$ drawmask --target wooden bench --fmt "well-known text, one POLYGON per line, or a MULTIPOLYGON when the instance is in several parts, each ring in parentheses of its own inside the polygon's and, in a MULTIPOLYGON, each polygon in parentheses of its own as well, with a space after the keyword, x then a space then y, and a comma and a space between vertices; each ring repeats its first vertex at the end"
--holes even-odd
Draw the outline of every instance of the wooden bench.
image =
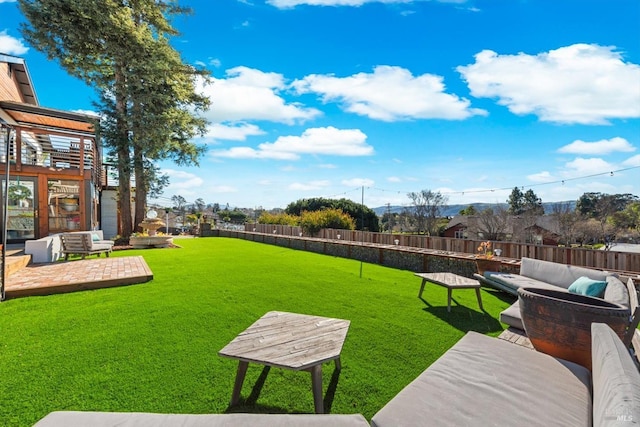
POLYGON ((93 232, 88 232, 61 233, 61 239, 63 248, 62 252, 66 262, 68 259, 69 255, 74 254, 81 255, 83 260, 88 255, 97 254, 99 257, 101 253, 105 253, 108 258, 113 246, 113 242, 101 240, 93 241, 93 232))

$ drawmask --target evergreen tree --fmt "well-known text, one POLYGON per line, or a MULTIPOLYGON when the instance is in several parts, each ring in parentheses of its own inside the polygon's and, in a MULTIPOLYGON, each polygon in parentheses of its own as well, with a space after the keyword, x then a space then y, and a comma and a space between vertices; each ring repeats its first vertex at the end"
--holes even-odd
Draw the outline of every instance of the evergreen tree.
POLYGON ((136 224, 143 219, 146 197, 157 175, 146 168, 151 160, 170 158, 179 163, 195 163, 204 150, 190 143, 191 137, 204 131, 205 122, 194 113, 207 107, 209 101, 195 94, 195 82, 203 73, 183 64, 177 52, 169 46, 168 37, 178 35, 169 22, 169 17, 189 12, 170 0, 107 0, 100 2, 89 0, 18 0, 19 6, 29 23, 22 24, 22 34, 33 46, 42 51, 51 59, 56 59, 70 74, 83 80, 98 92, 106 130, 103 134, 107 145, 117 156, 119 183, 119 202, 122 235, 128 237, 133 230, 130 205, 132 169, 136 178, 136 224))

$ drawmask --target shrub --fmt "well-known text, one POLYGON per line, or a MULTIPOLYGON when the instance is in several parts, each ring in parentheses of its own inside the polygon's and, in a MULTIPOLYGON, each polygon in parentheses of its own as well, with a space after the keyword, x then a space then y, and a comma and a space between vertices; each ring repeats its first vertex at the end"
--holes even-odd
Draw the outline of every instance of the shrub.
POLYGON ((298 226, 300 221, 300 216, 292 215, 284 213, 276 214, 272 214, 267 212, 263 212, 258 219, 257 222, 261 224, 287 225, 290 226, 298 226))
POLYGON ((307 234, 316 235, 322 228, 346 229, 351 230, 355 229, 355 223, 352 217, 342 211, 342 210, 329 208, 317 211, 302 211, 300 218, 300 225, 307 234))

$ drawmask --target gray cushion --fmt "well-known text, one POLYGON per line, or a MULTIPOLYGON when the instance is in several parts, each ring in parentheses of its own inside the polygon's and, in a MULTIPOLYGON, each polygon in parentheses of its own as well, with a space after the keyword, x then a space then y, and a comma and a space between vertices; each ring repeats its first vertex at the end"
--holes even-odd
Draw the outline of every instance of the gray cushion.
POLYGON ((549 283, 566 289, 577 279, 582 276, 587 277, 591 279, 604 281, 611 273, 601 271, 582 267, 573 266, 552 262, 523 257, 521 261, 520 274, 524 276, 549 283))
POLYGON ((607 282, 607 286, 605 290, 603 298, 607 301, 621 305, 629 309, 629 296, 627 288, 625 284, 616 277, 612 276, 608 276, 606 280, 607 282))
POLYGON ((517 289, 521 287, 530 287, 550 289, 556 290, 563 289, 545 282, 518 274, 491 272, 485 273, 485 277, 489 280, 497 282, 517 292, 517 289))
POLYGON ((500 313, 500 320, 501 322, 518 329, 524 330, 524 328, 520 312, 519 305, 519 300, 513 304, 509 307, 500 313))
POLYGON ((593 397, 593 427, 608 426, 625 426, 636 425, 640 420, 640 374, 627 350, 621 341, 611 328, 605 324, 593 323, 592 328, 592 363, 594 396, 593 397))
POLYGON ((99 412, 84 412, 65 411, 51 413, 36 423, 34 427, 173 427, 251 427, 255 426, 314 427, 326 426, 349 427, 368 427, 369 425, 364 417, 360 414, 346 415, 316 415, 302 414, 298 415, 280 414, 191 414, 187 415, 175 414, 129 413, 99 412))
POLYGON ((586 368, 500 339, 488 337, 474 332, 470 332, 373 416, 371 424, 375 427, 444 426, 591 426, 592 413, 590 372, 586 368))
POLYGON ((95 250, 93 251, 100 250, 112 250, 114 244, 92 242, 91 250, 95 250))

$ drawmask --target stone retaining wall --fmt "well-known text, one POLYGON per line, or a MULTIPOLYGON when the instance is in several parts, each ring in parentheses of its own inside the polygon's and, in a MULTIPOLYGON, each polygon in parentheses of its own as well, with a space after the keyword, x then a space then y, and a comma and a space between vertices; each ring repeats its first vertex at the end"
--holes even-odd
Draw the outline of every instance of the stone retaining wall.
MULTIPOLYGON (((267 244, 308 251, 326 255, 352 259, 415 272, 440 272, 447 271, 467 277, 472 277, 476 270, 474 255, 392 245, 386 245, 314 238, 227 230, 212 230, 205 236, 238 238, 267 244)), ((515 273, 519 272, 519 260, 501 258, 501 271, 515 273)))

